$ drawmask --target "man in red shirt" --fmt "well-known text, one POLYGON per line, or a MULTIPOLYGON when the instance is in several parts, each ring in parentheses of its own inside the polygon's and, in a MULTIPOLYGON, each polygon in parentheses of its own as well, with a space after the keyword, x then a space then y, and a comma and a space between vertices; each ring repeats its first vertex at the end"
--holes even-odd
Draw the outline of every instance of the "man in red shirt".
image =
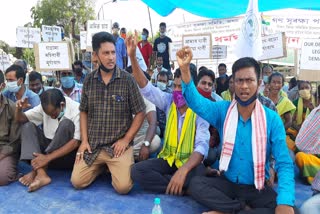
POLYGON ((148 42, 147 38, 148 40, 149 31, 147 29, 143 28, 141 38, 142 36, 142 40, 138 42, 138 46, 143 56, 143 57, 148 69, 150 68, 151 64, 150 62, 152 54, 152 45, 148 42))

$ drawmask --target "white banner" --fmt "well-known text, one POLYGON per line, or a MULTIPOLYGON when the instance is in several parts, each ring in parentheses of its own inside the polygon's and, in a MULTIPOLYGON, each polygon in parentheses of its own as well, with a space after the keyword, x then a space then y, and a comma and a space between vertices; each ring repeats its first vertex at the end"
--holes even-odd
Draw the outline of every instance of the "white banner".
POLYGON ((212 52, 212 58, 215 59, 223 59, 227 58, 227 46, 225 45, 213 45, 212 52))
POLYGON ((41 33, 39 28, 20 27, 17 27, 16 30, 16 39, 17 39, 16 43, 16 47, 25 48, 33 48, 33 44, 42 42, 41 41, 41 33))
POLYGON ((188 46, 192 49, 193 55, 193 59, 211 59, 212 49, 211 34, 203 34, 201 35, 184 35, 182 39, 182 42, 183 46, 188 46))
POLYGON ((5 52, 1 52, 3 53, 0 53, 0 68, 4 73, 8 67, 11 66, 12 62, 11 64, 10 59, 9 54, 8 56, 5 52))
POLYGON ((88 52, 89 51, 91 51, 92 47, 92 37, 95 33, 103 31, 110 33, 111 33, 112 24, 111 20, 90 20, 88 21, 87 22, 87 40, 86 44, 88 52))
POLYGON ((62 41, 61 31, 61 27, 57 26, 52 26, 42 25, 42 38, 44 42, 58 42, 62 41))
POLYGON ((55 43, 51 42, 53 43, 40 43, 35 46, 35 54, 37 70, 40 71, 64 70, 70 70, 71 68, 71 64, 70 51, 69 46, 67 42, 63 42, 55 43))
POLYGON ((80 34, 80 48, 81 50, 85 50, 87 45, 87 31, 81 31, 80 34))
POLYGON ((286 56, 286 46, 285 37, 284 33, 278 33, 276 34, 262 37, 263 53, 263 54, 260 58, 259 56, 259 60, 267 60, 272 59, 281 58, 286 56))
POLYGON ((320 39, 304 39, 302 43, 301 55, 300 60, 300 70, 316 70, 320 72, 320 39))

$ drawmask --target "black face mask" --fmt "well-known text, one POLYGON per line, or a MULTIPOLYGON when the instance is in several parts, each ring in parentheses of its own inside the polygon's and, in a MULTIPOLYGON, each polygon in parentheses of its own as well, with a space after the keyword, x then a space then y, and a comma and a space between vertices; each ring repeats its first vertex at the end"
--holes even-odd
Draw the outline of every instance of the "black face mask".
POLYGON ((107 73, 108 73, 114 70, 115 69, 109 69, 104 66, 101 61, 99 57, 98 55, 98 57, 100 62, 99 69, 107 73))
POLYGON ((236 101, 242 106, 246 107, 247 106, 254 102, 257 98, 257 96, 255 93, 254 95, 247 100, 248 101, 242 101, 236 94, 235 97, 236 101))

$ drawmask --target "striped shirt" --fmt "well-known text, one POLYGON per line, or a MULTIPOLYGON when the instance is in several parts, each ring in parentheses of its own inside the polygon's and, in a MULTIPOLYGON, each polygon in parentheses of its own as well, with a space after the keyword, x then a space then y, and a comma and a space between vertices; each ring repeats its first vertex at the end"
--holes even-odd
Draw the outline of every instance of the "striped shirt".
POLYGON ((72 100, 77 102, 80 103, 81 99, 82 89, 83 85, 76 82, 75 81, 75 85, 71 93, 69 94, 71 95, 67 95, 62 88, 61 86, 59 89, 63 94, 63 95, 72 99, 72 100))
POLYGON ((320 192, 320 171, 318 171, 318 172, 314 178, 314 179, 312 183, 312 190, 314 190, 316 192, 320 192))
POLYGON ((300 129, 295 142, 297 147, 303 152, 311 154, 320 154, 320 124, 320 104, 319 106, 312 110, 308 116, 303 123, 301 128, 300 129))
POLYGON ((87 125, 88 129, 88 141, 92 151, 92 153, 85 152, 84 157, 85 162, 89 165, 93 163, 101 150, 102 149, 106 149, 112 156, 112 151, 111 146, 118 140, 124 137, 131 126, 133 120, 133 116, 145 110, 146 107, 143 98, 140 93, 136 82, 130 74, 121 70, 117 66, 109 83, 107 85, 103 82, 99 69, 88 74, 83 86, 83 91, 80 106, 80 111, 88 113, 88 120, 87 125))

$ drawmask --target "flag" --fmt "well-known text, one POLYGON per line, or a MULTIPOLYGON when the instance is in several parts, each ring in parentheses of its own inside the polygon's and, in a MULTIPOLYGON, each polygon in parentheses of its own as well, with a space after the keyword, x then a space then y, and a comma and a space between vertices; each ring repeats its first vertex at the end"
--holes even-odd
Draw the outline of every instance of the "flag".
POLYGON ((262 49, 261 26, 261 17, 258 10, 258 0, 249 0, 248 8, 247 9, 241 28, 239 37, 237 42, 235 46, 234 52, 238 58, 246 57, 252 57, 258 59, 262 54, 262 49))

